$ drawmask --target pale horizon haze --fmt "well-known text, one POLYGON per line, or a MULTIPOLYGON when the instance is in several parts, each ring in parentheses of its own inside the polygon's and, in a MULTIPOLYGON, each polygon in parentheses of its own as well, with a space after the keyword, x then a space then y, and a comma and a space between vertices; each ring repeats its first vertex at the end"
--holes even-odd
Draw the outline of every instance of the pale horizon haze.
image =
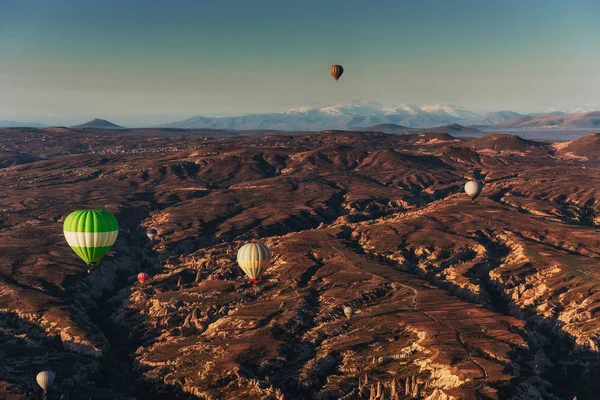
POLYGON ((1 0, 0 5, 0 120, 62 124, 81 123, 98 116, 123 125, 151 125, 197 116, 225 116, 275 112, 302 107, 346 104, 359 99, 391 106, 399 104, 456 104, 476 112, 510 110, 523 113, 578 108, 600 109, 600 2, 592 0, 507 0, 502 2, 466 0, 449 1, 435 0, 311 0, 293 1, 271 0, 168 1, 114 0, 93 1, 1 0), (346 70, 338 84, 328 75, 331 64, 342 64, 346 70))

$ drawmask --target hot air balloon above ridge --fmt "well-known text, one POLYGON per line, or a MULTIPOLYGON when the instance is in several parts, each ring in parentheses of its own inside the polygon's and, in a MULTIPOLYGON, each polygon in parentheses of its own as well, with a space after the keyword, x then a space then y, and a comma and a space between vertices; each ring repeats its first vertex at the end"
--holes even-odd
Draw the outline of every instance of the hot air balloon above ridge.
POLYGON ((261 243, 248 243, 244 245, 238 250, 237 257, 238 264, 246 274, 252 281, 253 285, 257 284, 259 279, 262 274, 270 265, 271 257, 271 253, 267 246, 261 243))
POLYGON ((340 65, 336 65, 338 64, 331 66, 330 70, 330 74, 332 75, 336 82, 340 81, 339 80, 339 79, 344 72, 344 68, 340 65))
POLYGON ((92 267, 106 255, 117 239, 119 228, 117 220, 115 216, 106 210, 99 209, 95 210, 78 210, 74 211, 67 216, 63 225, 63 231, 66 241, 73 250, 90 268, 87 272, 90 272, 92 267))

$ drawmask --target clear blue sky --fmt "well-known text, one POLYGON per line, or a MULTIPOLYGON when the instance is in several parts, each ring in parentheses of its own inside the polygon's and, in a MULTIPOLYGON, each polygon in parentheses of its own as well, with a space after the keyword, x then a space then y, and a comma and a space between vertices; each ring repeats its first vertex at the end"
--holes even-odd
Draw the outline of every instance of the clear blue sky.
POLYGON ((195 115, 216 116, 278 111, 294 107, 344 104, 353 100, 375 101, 386 105, 443 103, 463 106, 476 111, 508 109, 529 112, 586 105, 600 108, 600 0, 163 0, 0 0, 0 119, 79 122, 88 117, 105 117, 123 123, 156 123, 195 115), (347 69, 338 85, 329 77, 329 67, 337 62, 347 69))

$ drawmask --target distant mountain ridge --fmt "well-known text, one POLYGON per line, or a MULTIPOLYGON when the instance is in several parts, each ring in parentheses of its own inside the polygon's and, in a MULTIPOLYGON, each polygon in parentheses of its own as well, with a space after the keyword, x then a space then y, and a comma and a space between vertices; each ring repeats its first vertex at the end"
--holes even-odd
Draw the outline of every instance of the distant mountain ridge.
POLYGON ((84 128, 117 129, 124 129, 124 127, 103 119, 94 119, 86 123, 74 126, 71 126, 71 128, 77 128, 81 129, 84 128))
POLYGON ((26 127, 41 128, 49 126, 47 125, 42 123, 32 122, 21 122, 9 120, 0 120, 0 127, 26 127))
POLYGON ((534 114, 526 115, 491 125, 496 128, 529 129, 553 129, 560 128, 583 129, 591 129, 600 128, 600 111, 572 114, 566 114, 559 112, 554 112, 549 114, 535 115, 534 114))

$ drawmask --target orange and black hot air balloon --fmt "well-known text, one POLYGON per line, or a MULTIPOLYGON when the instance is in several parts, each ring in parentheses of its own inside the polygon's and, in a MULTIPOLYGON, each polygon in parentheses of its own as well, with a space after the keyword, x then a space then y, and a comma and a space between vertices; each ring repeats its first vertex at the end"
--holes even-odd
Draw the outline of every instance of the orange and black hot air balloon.
POLYGON ((330 72, 337 83, 339 79, 340 78, 344 71, 343 67, 340 65, 334 65, 330 68, 330 72))

